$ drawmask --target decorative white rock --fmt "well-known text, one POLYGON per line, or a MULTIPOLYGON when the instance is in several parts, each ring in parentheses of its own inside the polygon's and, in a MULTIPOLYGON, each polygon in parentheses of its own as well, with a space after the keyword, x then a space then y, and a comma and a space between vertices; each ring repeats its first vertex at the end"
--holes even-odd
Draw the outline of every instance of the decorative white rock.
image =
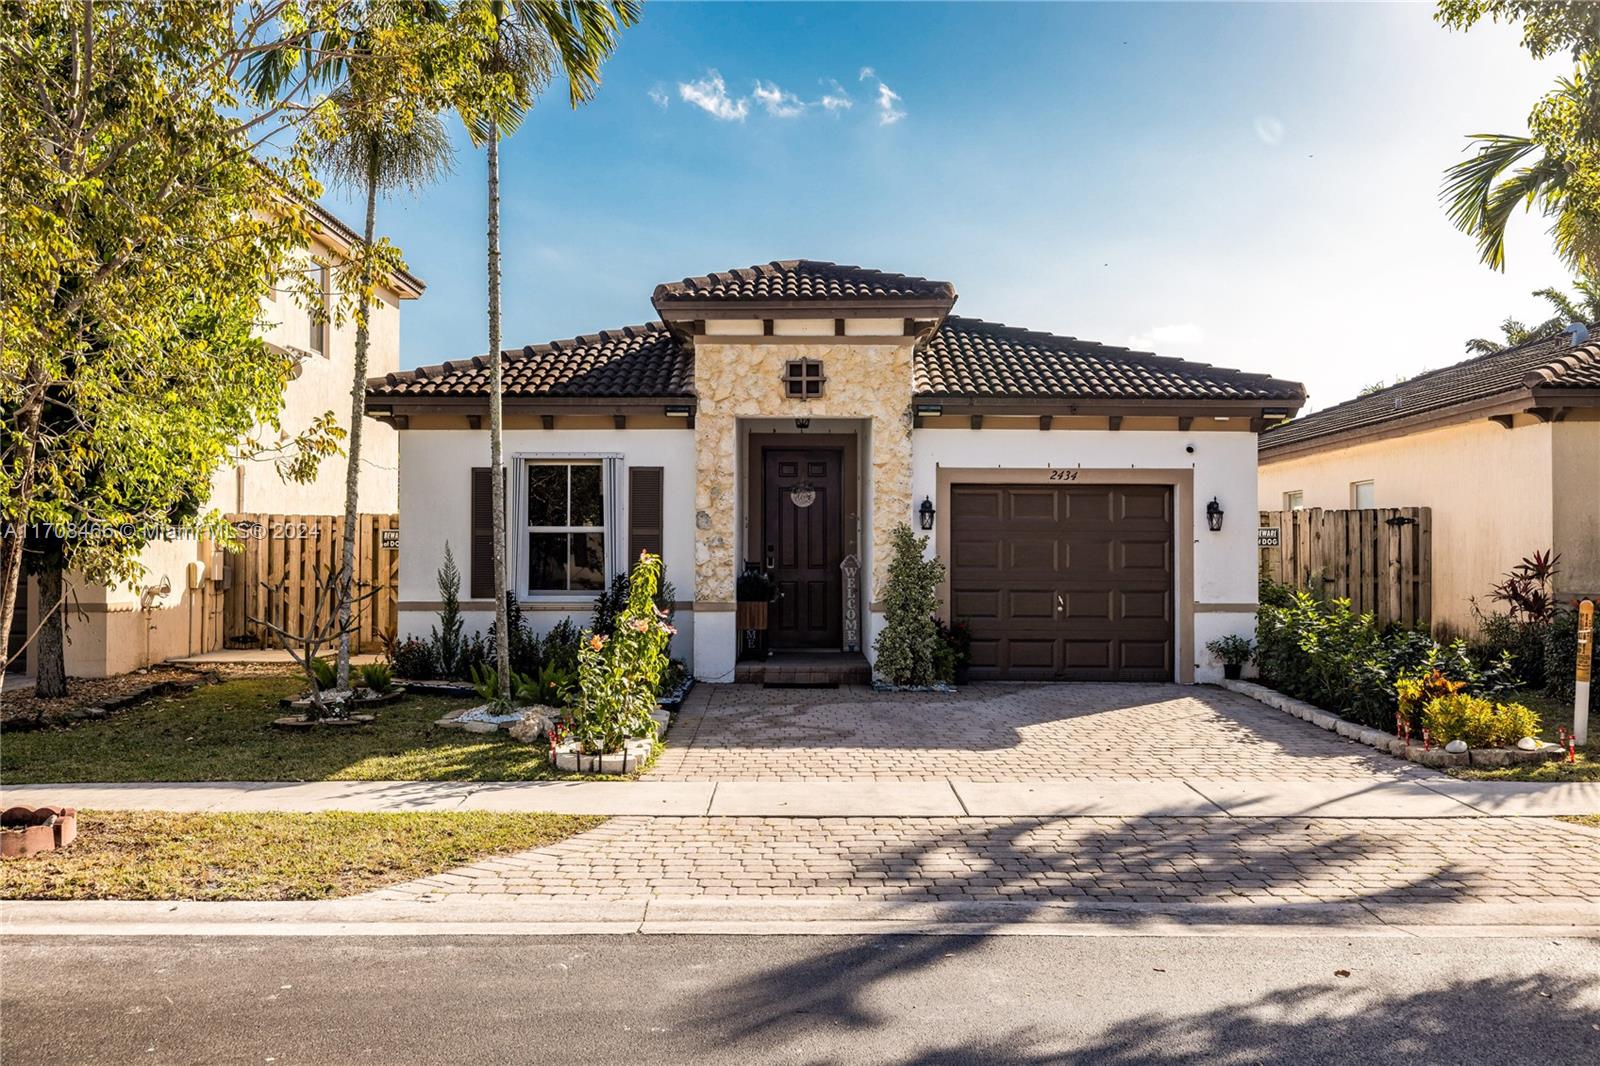
POLYGON ((1524 737, 1519 740, 1516 745, 1517 748, 1524 751, 1533 751, 1539 749, 1539 741, 1532 737, 1524 737))
POLYGON ((1445 751, 1452 754, 1458 754, 1468 751, 1468 744, 1463 740, 1458 739, 1448 742, 1445 746, 1445 751))

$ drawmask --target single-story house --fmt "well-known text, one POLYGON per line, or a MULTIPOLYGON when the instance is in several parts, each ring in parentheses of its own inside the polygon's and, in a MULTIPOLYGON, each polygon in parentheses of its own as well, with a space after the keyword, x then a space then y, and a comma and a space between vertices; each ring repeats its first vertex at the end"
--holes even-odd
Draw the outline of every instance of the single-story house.
MULTIPOLYGON (((769 571, 781 591, 768 628, 773 648, 870 655, 882 622, 890 533, 901 522, 927 531, 948 575, 940 594, 945 615, 971 623, 974 678, 1200 681, 1221 673, 1202 649, 1216 635, 1252 632, 1256 602, 1255 463, 1257 432, 1299 410, 1305 391, 1298 383, 952 315, 957 293, 950 283, 827 262, 789 260, 658 285, 652 298, 657 321, 504 352, 511 567, 516 594, 541 630, 568 616, 586 620, 596 591, 642 549, 660 550, 676 594, 680 634, 674 647, 703 681, 733 680, 737 647, 735 580, 751 564, 769 571)), ((484 628, 494 607, 486 359, 474 357, 372 379, 368 411, 399 429, 401 482, 400 635, 428 633, 440 604, 435 578, 447 544, 463 562, 470 624, 484 628)))
POLYGON ((1562 555, 1554 592, 1563 599, 1600 591, 1600 345, 1587 343, 1587 330, 1579 326, 1567 332, 1457 363, 1271 428, 1260 437, 1260 509, 1391 507, 1431 507, 1433 620, 1447 632, 1469 633, 1475 628, 1471 599, 1489 609, 1488 592, 1506 571, 1535 550, 1554 550, 1562 555))

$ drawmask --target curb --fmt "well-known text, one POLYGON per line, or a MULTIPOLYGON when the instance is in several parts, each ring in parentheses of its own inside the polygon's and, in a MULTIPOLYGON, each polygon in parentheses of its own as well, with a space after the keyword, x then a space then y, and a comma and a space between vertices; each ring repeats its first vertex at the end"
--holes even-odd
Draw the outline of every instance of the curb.
POLYGON ((851 935, 869 933, 963 935, 1324 937, 1483 937, 1556 936, 1600 939, 1600 903, 1469 903, 1377 904, 1346 902, 1280 905, 1093 903, 998 901, 955 903, 781 899, 747 901, 719 898, 643 898, 602 901, 530 900, 439 905, 355 897, 334 901, 258 903, 245 902, 15 901, 0 904, 0 931, 7 937, 64 936, 402 936, 655 934, 776 935, 851 935))

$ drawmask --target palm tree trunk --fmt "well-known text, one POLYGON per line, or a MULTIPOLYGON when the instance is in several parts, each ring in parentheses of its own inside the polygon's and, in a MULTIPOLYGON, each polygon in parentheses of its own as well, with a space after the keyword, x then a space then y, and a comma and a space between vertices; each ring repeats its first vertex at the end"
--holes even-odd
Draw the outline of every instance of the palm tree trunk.
POLYGON ((356 334, 347 466, 342 554, 338 591, 339 637, 336 668, 336 684, 339 689, 350 689, 350 638, 359 496, 360 457, 365 408, 365 384, 367 373, 370 327, 371 252, 375 234, 375 210, 378 180, 376 154, 372 152, 368 170, 367 197, 360 280, 360 303, 356 334))
POLYGON ((59 563, 50 563, 38 575, 42 621, 38 631, 35 682, 34 694, 46 698, 60 698, 68 694, 64 664, 65 621, 63 572, 59 563))
POLYGON ((511 696, 511 679, 506 591, 508 587, 506 560, 505 472, 503 467, 502 370, 500 304, 499 180, 498 135, 497 130, 487 143, 488 195, 488 297, 490 386, 491 480, 492 531, 496 629, 496 666, 501 699, 509 703, 511 696))

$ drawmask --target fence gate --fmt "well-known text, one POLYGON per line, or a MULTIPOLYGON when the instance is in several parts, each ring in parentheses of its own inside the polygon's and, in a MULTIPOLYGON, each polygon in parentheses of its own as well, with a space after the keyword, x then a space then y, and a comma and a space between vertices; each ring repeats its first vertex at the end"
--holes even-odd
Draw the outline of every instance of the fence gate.
POLYGON ((1427 627, 1431 624, 1431 508, 1312 509, 1260 512, 1260 528, 1277 532, 1258 535, 1261 571, 1267 577, 1326 598, 1348 598, 1357 612, 1373 614, 1380 626, 1392 624, 1427 627))
MULTIPOLYGON (((292 631, 300 628, 315 605, 315 589, 339 567, 344 527, 343 515, 233 514, 226 516, 239 532, 244 547, 237 553, 224 553, 224 629, 226 646, 271 646, 275 640, 263 627, 249 623, 250 617, 269 618, 292 631)), ((385 639, 394 637, 397 621, 399 515, 395 514, 359 514, 356 521, 355 588, 359 593, 376 586, 380 591, 356 605, 358 627, 351 637, 354 650, 379 652, 385 639)))

